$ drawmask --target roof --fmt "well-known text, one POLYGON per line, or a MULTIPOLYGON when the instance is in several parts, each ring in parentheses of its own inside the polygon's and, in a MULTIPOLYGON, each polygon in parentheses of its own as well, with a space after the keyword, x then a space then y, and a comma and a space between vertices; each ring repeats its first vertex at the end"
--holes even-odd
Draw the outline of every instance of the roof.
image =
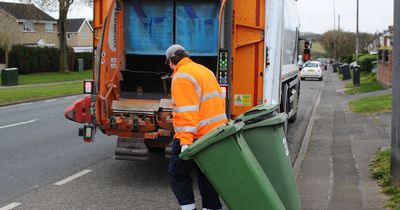
POLYGON ((77 19, 67 19, 65 24, 66 28, 66 33, 77 33, 80 29, 82 25, 85 21, 85 19, 83 18, 79 18, 77 19))
POLYGON ((56 21, 56 19, 55 19, 32 4, 24 4, 16 3, 4 2, 0 2, 0 10, 2 10, 12 16, 18 20, 26 20, 47 21, 56 21))

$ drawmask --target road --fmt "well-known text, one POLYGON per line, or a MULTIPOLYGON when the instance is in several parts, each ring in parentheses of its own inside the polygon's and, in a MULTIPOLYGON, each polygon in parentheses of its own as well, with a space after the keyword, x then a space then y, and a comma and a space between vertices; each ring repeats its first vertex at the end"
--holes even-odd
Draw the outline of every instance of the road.
MULTIPOLYGON (((164 158, 162 151, 153 153, 150 160, 142 162, 118 161, 113 159, 115 143, 115 137, 107 137, 101 134, 96 134, 96 142, 92 144, 83 143, 81 138, 77 136, 78 125, 65 119, 62 111, 77 98, 66 97, 53 100, 42 101, 0 108, 0 208, 11 209, 178 209, 178 205, 169 187, 167 175, 168 160, 164 158)), ((302 81, 299 114, 295 123, 289 125, 288 142, 292 160, 296 158, 314 105, 322 83, 318 81, 302 81)), ((194 190, 199 195, 195 185, 194 190)))

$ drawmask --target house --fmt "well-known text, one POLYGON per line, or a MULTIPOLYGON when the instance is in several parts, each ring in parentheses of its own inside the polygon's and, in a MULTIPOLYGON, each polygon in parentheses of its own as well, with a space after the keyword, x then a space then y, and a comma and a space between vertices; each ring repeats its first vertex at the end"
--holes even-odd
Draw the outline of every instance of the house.
POLYGON ((382 48, 389 49, 391 49, 393 45, 393 26, 389 26, 388 29, 378 34, 379 37, 372 42, 368 47, 368 50, 370 54, 374 54, 379 52, 377 51, 382 48))
POLYGON ((46 46, 55 47, 59 46, 58 42, 57 27, 57 20, 53 18, 32 4, 25 4, 4 2, 0 2, 0 34, 8 40, 8 47, 17 44, 22 44, 30 46, 46 46))
POLYGON ((1 47, 0 53, 2 65, 0 67, 4 67, 7 53, 3 53, 11 49, 11 46, 18 44, 22 44, 28 46, 39 46, 58 47, 59 45, 57 30, 57 20, 56 20, 32 4, 25 4, 4 2, 0 2, 0 49, 1 47))
POLYGON ((389 26, 388 30, 386 30, 382 33, 380 34, 379 41, 379 47, 377 51, 378 57, 378 63, 377 80, 379 83, 385 87, 390 87, 392 86, 392 82, 393 60, 393 56, 392 52, 393 44, 393 27, 389 26))
POLYGON ((75 53, 76 52, 92 52, 93 50, 93 29, 89 22, 86 20, 82 18, 78 19, 67 19, 66 24, 66 30, 67 44, 68 46, 73 48, 75 53))

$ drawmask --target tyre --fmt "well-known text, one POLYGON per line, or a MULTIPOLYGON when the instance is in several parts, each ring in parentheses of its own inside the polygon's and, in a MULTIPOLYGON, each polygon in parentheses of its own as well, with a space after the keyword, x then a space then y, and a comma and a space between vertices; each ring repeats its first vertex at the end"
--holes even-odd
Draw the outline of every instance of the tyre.
MULTIPOLYGON (((285 113, 288 114, 289 112, 290 107, 289 94, 289 88, 288 84, 284 84, 282 90, 281 102, 280 111, 281 113, 285 113)), ((288 131, 288 123, 289 119, 286 119, 285 123, 284 121, 284 131, 286 135, 288 131)))

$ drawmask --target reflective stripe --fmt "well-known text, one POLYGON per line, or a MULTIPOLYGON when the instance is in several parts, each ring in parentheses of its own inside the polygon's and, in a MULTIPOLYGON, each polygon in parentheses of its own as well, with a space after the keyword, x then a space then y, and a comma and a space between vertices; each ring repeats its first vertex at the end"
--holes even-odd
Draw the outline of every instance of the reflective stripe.
POLYGON ((194 203, 193 204, 181 205, 180 208, 181 206, 181 210, 191 210, 196 209, 196 207, 194 203))
POLYGON ((190 106, 183 106, 174 108, 173 111, 177 113, 192 111, 199 111, 199 106, 197 105, 192 105, 190 106))
POLYGON ((201 98, 201 89, 196 79, 192 76, 186 73, 178 73, 173 76, 173 80, 177 78, 184 78, 190 80, 194 85, 199 98, 201 98))
POLYGON ((201 103, 204 102, 204 101, 214 97, 219 97, 223 99, 225 99, 226 95, 225 97, 226 94, 223 93, 219 94, 218 91, 214 91, 212 92, 207 94, 201 97, 201 103))
POLYGON ((212 117, 209 118, 201 121, 199 122, 199 126, 202 127, 209 124, 225 119, 227 119, 225 112, 224 114, 222 114, 212 117))
POLYGON ((204 102, 204 101, 214 97, 220 96, 219 95, 218 91, 214 91, 214 92, 209 93, 202 96, 200 102, 204 102))
POLYGON ((175 132, 186 132, 197 133, 198 130, 197 127, 189 126, 178 126, 174 127, 175 132))

